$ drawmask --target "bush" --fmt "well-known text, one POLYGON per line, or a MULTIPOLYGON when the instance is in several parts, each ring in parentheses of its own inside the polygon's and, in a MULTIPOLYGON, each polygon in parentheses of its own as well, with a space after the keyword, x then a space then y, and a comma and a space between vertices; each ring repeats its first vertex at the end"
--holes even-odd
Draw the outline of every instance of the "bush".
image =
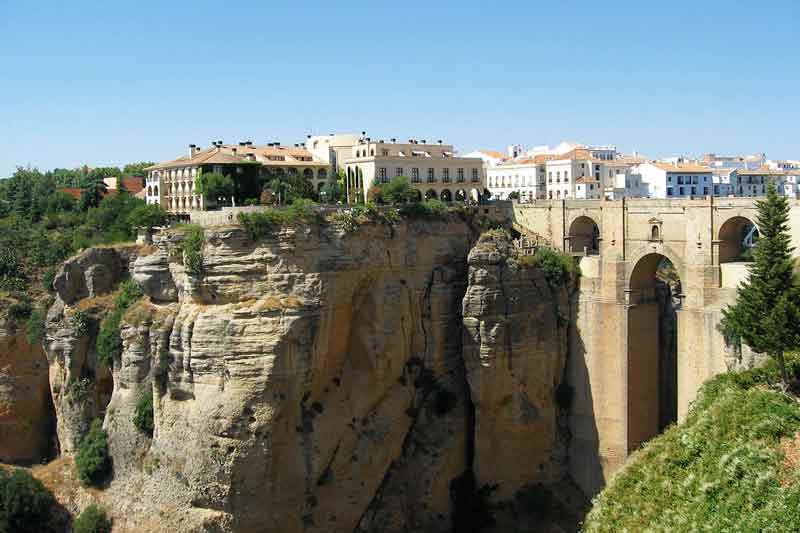
POLYGON ((37 533, 50 530, 49 523, 51 516, 51 508, 54 503, 54 499, 52 495, 39 480, 35 479, 26 470, 16 469, 10 473, 4 470, 0 470, 0 532, 37 533))
POLYGON ((88 314, 84 311, 76 310, 70 319, 70 323, 77 336, 83 336, 87 334, 89 330, 89 318, 88 314))
POLYGON ((106 514, 105 510, 94 504, 90 504, 78 517, 73 524, 73 533, 111 533, 112 529, 112 525, 106 514))
POLYGON ((140 287, 134 280, 129 278, 122 282, 120 287, 121 289, 116 301, 116 305, 117 309, 124 310, 128 308, 143 296, 143 293, 140 287))
MULTIPOLYGON (((782 382, 776 363, 771 362, 762 369, 719 375, 703 385, 685 420, 651 441, 634 457, 597 498, 586 520, 584 531, 592 532, 635 531, 800 531, 800 476, 785 456, 782 441, 794 448, 800 424, 800 407, 795 397, 770 388, 764 384, 782 382)), ((790 369, 797 371, 797 360, 793 357, 790 369)))
POLYGON ((90 430, 81 442, 75 460, 78 476, 83 485, 99 487, 106 481, 111 472, 111 460, 108 451, 107 433, 103 430, 101 419, 95 419, 92 423, 90 430))
POLYGON ((153 396, 152 387, 147 390, 142 392, 137 402, 133 418, 133 424, 137 429, 151 437, 152 437, 154 428, 154 419, 153 396))
POLYGON ((128 222, 135 227, 151 228, 155 226, 163 226, 167 221, 167 213, 159 204, 144 204, 136 207, 131 211, 128 217, 128 222))
POLYGON ((280 227, 302 223, 307 224, 320 222, 320 216, 316 209, 316 205, 313 201, 303 198, 297 198, 290 206, 283 208, 269 208, 262 211, 250 213, 238 213, 237 218, 239 224, 243 226, 249 237, 255 241, 267 237, 280 227))
POLYGON ((183 252, 183 259, 188 273, 196 277, 201 277, 203 270, 202 248, 204 241, 204 231, 200 226, 192 225, 188 225, 181 247, 183 252))
POLYGON ((418 193, 411 185, 407 177, 401 176, 396 176, 388 183, 384 184, 379 187, 379 192, 377 200, 391 204, 400 204, 408 202, 413 202, 417 199, 418 193))
POLYGON ((33 346, 39 343, 44 338, 45 324, 45 316, 44 311, 37 309, 31 312, 26 325, 26 334, 29 345, 33 346))
POLYGON ((118 309, 108 314, 102 321, 96 341, 97 360, 110 368, 115 360, 121 355, 123 346, 120 331, 120 327, 123 311, 118 309))
POLYGON ((442 220, 448 218, 448 208, 446 204, 436 199, 431 199, 421 202, 413 202, 402 205, 400 209, 400 213, 403 217, 411 219, 442 220))
POLYGON ((547 247, 539 247, 533 256, 521 256, 520 261, 523 265, 537 267, 542 269, 546 280, 551 289, 556 290, 566 285, 571 277, 579 273, 572 257, 547 247))
POLYGON ((52 267, 45 270, 42 276, 42 285, 45 290, 49 292, 54 292, 53 285, 56 273, 56 268, 52 267))
POLYGON ((30 302, 26 301, 22 301, 10 305, 8 313, 11 318, 18 320, 26 319, 32 314, 33 308, 30 302))

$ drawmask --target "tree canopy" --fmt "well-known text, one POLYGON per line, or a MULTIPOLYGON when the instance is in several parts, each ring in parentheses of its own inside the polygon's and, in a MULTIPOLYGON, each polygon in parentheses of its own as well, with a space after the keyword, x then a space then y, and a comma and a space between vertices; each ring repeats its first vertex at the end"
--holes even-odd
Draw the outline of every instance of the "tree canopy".
POLYGON ((773 184, 768 184, 766 199, 757 201, 758 214, 757 223, 760 236, 753 250, 754 261, 751 265, 749 278, 740 285, 736 303, 723 311, 722 330, 728 339, 738 343, 744 342, 757 352, 766 353, 777 360, 785 386, 788 382, 784 361, 784 352, 800 348, 800 287, 794 272, 790 237, 788 232, 789 206, 787 199, 778 195, 773 184))
POLYGON ((197 177, 195 184, 197 192, 203 195, 206 201, 216 202, 218 198, 224 199, 230 197, 234 194, 234 184, 233 179, 229 176, 215 172, 204 172, 197 177))
POLYGON ((408 178, 403 176, 398 176, 393 178, 389 183, 384 184, 379 187, 379 200, 386 203, 393 204, 399 204, 417 201, 419 197, 418 192, 412 187, 408 178))

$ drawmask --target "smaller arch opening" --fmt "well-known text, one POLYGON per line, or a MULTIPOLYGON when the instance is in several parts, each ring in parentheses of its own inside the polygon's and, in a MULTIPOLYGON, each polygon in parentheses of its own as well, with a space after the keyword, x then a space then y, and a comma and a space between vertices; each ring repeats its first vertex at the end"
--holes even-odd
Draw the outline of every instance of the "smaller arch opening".
POLYGON ((759 237, 757 226, 750 219, 740 216, 736 216, 725 222, 720 229, 718 240, 719 240, 719 263, 738 262, 747 262, 752 261, 752 250, 759 237))
POLYGON ((655 224, 654 223, 651 227, 651 229, 650 240, 655 241, 660 241, 661 239, 661 231, 659 225, 655 224))
POLYGON ((440 200, 444 202, 451 202, 452 200, 452 194, 450 190, 449 189, 445 189, 441 192, 440 196, 440 200))
POLYGON ((590 255, 594 255, 599 254, 600 238, 600 233, 599 228, 595 221, 589 217, 585 216, 580 216, 570 225, 569 237, 570 251, 574 253, 586 253, 590 255))
POLYGON ((429 189, 425 194, 425 199, 427 200, 434 199, 438 199, 437 194, 435 190, 431 189, 429 189))

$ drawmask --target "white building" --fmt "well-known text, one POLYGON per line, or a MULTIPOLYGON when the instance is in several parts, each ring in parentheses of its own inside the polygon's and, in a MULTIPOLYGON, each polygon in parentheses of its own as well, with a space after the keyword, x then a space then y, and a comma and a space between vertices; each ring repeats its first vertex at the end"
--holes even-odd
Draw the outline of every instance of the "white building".
POLYGON ((464 154, 460 157, 469 158, 478 158, 482 160, 486 169, 495 167, 507 160, 509 157, 499 151, 489 150, 478 150, 464 154))
POLYGON ((520 202, 526 202, 546 198, 545 162, 544 158, 522 158, 508 161, 500 165, 487 169, 487 186, 492 199, 507 200, 512 193, 517 192, 520 202))
POLYGON ((762 167, 766 162, 765 154, 726 156, 722 156, 712 153, 708 153, 703 156, 702 164, 706 165, 712 168, 749 169, 754 169, 762 167))
POLYGON ((711 194, 713 182, 711 169, 706 166, 695 164, 678 164, 658 162, 647 162, 637 166, 632 172, 640 176, 642 187, 646 189, 648 197, 655 198, 687 198, 705 196, 711 194))

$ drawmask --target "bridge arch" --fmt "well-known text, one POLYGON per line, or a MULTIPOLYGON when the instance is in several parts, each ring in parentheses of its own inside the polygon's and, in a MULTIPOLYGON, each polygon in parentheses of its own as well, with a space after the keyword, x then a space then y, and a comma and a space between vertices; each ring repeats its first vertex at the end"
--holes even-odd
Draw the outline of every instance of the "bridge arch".
POLYGON ((569 252, 582 252, 585 250, 590 254, 599 254, 600 232, 599 225, 590 217, 583 215, 573 220, 569 228, 569 252))
POLYGON ((658 434, 677 419, 678 403, 678 380, 677 347, 679 332, 677 314, 681 306, 681 269, 662 253, 653 252, 644 254, 634 263, 630 273, 628 288, 629 298, 627 314, 627 444, 629 453, 635 451, 640 445, 658 434))
POLYGON ((728 219, 721 225, 717 239, 719 242, 719 263, 723 263, 749 260, 746 253, 758 237, 758 230, 756 224, 750 219, 744 216, 737 215, 728 219))

